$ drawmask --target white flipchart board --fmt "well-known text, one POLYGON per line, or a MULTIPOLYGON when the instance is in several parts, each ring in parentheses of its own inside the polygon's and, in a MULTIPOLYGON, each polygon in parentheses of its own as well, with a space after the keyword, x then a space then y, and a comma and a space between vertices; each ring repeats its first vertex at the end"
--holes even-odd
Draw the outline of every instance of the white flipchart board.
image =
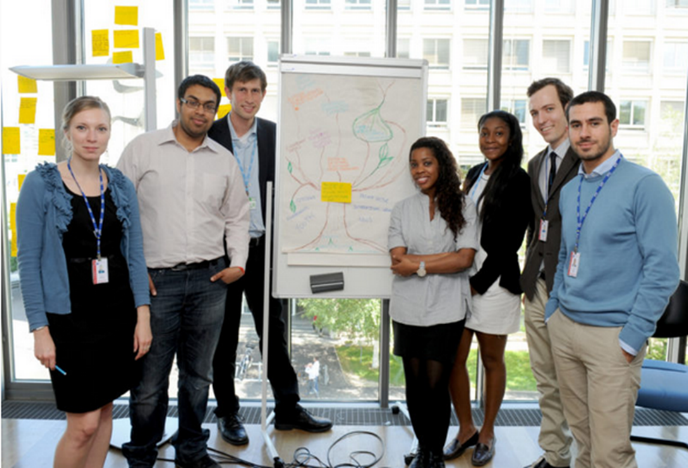
POLYGON ((331 298, 390 298, 392 279, 387 243, 390 212, 397 202, 416 192, 408 170, 409 148, 414 141, 424 135, 427 94, 427 64, 426 60, 303 56, 282 56, 280 64, 275 213, 275 237, 273 259, 273 295, 283 298, 315 297, 310 288, 310 275, 343 272, 345 289, 316 295, 331 298))

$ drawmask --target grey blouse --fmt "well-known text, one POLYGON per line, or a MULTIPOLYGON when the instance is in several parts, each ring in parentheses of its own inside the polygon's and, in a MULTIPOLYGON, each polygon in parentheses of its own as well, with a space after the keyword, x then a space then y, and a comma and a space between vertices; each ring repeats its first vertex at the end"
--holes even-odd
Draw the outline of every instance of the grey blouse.
MULTIPOLYGON (((408 277, 394 276, 390 312, 392 319, 400 323, 416 326, 429 326, 459 321, 464 319, 471 303, 471 297, 469 280, 470 269, 461 272, 449 274, 429 274, 422 278, 414 274, 408 277)), ((388 246, 390 250, 396 247, 406 247, 408 254, 425 255, 457 251, 464 248, 479 249, 479 235, 475 205, 468 197, 464 197, 463 215, 466 221, 455 242, 453 234, 442 217, 436 211, 434 219, 430 222, 429 198, 420 192, 397 203, 392 211, 388 239, 388 246)))

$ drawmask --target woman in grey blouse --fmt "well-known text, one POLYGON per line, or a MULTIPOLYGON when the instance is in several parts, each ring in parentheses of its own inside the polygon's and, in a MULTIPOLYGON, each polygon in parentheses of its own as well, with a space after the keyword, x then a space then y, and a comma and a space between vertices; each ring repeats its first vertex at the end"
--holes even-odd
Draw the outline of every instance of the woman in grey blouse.
POLYGON ((444 467, 442 448, 448 431, 450 415, 449 379, 471 298, 468 272, 479 244, 476 222, 476 210, 472 201, 461 192, 456 160, 443 141, 432 136, 417 140, 411 147, 410 160, 410 173, 420 192, 398 203, 392 211, 388 240, 394 277, 390 312, 393 320, 394 332, 394 353, 403 359, 406 382, 406 398, 412 424, 419 443, 419 451, 409 468, 433 468, 444 467))

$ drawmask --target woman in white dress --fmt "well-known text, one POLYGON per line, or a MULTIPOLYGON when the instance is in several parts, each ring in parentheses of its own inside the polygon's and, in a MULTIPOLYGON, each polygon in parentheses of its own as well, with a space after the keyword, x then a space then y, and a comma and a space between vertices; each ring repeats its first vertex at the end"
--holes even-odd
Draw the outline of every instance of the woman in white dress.
POLYGON ((472 465, 483 466, 493 458, 495 445, 494 423, 505 392, 506 374, 504 355, 508 334, 519 330, 520 318, 520 295, 518 253, 523 241, 531 210, 529 176, 520 166, 523 156, 522 135, 517 117, 503 111, 493 111, 481 117, 478 124, 480 150, 487 160, 469 170, 464 186, 465 193, 478 207, 480 248, 476 254, 474 268, 470 280, 473 302, 471 310, 467 317, 450 382, 451 395, 460 425, 457 437, 445 447, 445 459, 457 458, 473 445, 472 465), (479 432, 475 426, 471 414, 469 378, 466 363, 474 334, 478 339, 480 354, 486 370, 484 422, 479 432))
POLYGON ((444 468, 443 445, 448 431, 451 409, 448 389, 449 380, 470 301, 469 269, 472 265, 478 242, 475 205, 461 191, 456 161, 444 142, 436 137, 419 138, 411 147, 410 164, 411 175, 420 192, 396 204, 391 215, 388 241, 394 277, 390 309, 394 330, 394 354, 402 357, 406 382, 406 401, 414 430, 419 442, 419 451, 409 468, 444 468))

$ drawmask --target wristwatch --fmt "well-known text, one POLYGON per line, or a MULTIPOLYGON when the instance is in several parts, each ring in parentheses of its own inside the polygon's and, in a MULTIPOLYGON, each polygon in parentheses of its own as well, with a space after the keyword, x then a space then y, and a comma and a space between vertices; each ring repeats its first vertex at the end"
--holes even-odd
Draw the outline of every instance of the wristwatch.
POLYGON ((425 262, 423 261, 421 261, 418 269, 416 272, 416 274, 420 277, 425 277, 427 273, 426 269, 425 268, 425 262))

